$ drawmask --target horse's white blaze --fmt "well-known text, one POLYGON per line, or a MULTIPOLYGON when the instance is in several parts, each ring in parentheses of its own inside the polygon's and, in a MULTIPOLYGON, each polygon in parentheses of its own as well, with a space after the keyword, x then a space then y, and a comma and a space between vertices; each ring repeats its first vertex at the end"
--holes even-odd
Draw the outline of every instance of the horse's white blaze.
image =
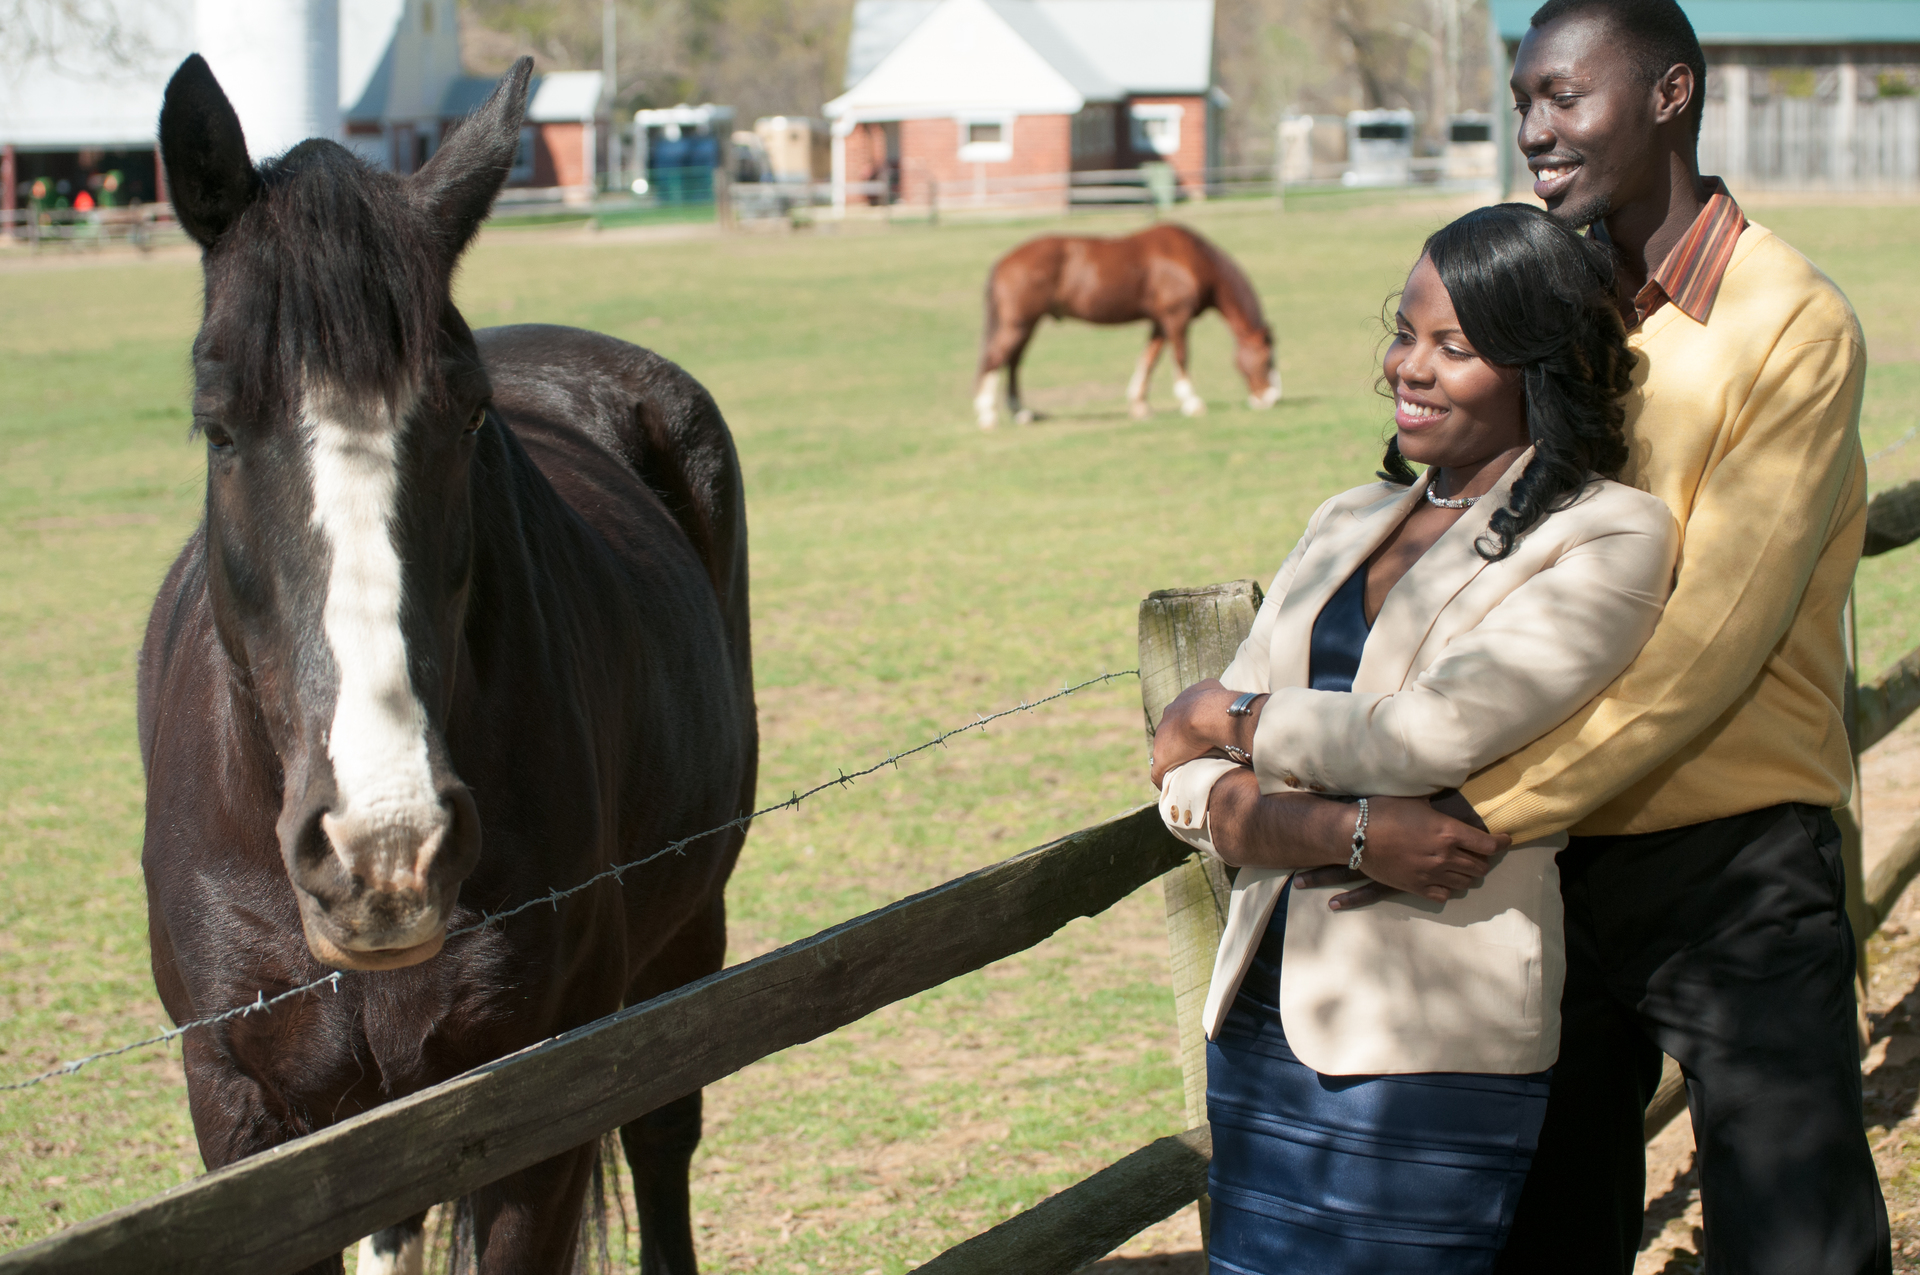
POLYGON ((358 1250, 358 1270, 361 1275, 424 1275, 424 1231, 411 1234, 397 1253, 380 1252, 375 1249, 373 1237, 362 1238, 358 1250))
POLYGON ((997 405, 1001 373, 1001 369, 992 369, 981 376, 974 402, 977 420, 982 429, 993 429, 997 423, 997 405))
POLYGON ((329 546, 330 564, 322 623, 339 681, 327 749, 336 782, 336 799, 323 824, 337 856, 379 888, 422 888, 426 862, 450 820, 435 791, 428 754, 426 715, 409 678, 406 645, 401 625, 403 567, 392 534, 398 487, 398 453, 409 404, 392 406, 380 401, 355 403, 338 394, 310 394, 304 412, 314 492, 313 523, 329 546))
POLYGON ((1174 393, 1183 414, 1190 417, 1203 414, 1206 409, 1204 400, 1196 393, 1190 381, 1184 376, 1174 382, 1174 393))

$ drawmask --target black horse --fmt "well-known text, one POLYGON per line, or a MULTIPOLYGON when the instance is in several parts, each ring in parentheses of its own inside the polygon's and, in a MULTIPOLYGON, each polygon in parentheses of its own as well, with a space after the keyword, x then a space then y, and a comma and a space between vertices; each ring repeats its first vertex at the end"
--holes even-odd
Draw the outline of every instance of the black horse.
MULTIPOLYGON (((450 273, 489 210, 518 144, 531 64, 524 59, 419 172, 406 180, 370 169, 333 142, 314 139, 255 169, 235 113, 197 55, 179 68, 166 90, 160 137, 177 216, 204 249, 205 313, 193 350, 195 427, 207 444, 207 510, 158 594, 140 659, 139 726, 148 787, 144 857, 155 981, 176 1022, 216 1013, 342 969, 369 971, 324 992, 184 1037, 189 1100, 204 1161, 220 1167, 717 970, 724 960, 724 887, 746 834, 738 829, 506 922, 448 939, 447 931, 733 819, 750 809, 756 768, 742 484, 729 432, 711 397, 683 370, 649 352, 590 332, 529 325, 472 333, 450 299, 450 273)), ((482 1272, 569 1270, 597 1148, 586 1145, 503 1179, 469 1198, 482 1272)), ((687 1169, 701 1132, 698 1091, 621 1128, 637 1196, 646 1272, 693 1272, 687 1169)), ((418 1269, 418 1218, 362 1248, 375 1267, 418 1269)))

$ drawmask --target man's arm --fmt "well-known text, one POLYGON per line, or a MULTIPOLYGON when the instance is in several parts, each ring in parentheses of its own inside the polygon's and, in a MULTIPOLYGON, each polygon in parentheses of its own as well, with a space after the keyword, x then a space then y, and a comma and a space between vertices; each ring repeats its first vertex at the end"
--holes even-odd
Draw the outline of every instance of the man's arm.
POLYGON ((1615 796, 1694 740, 1748 691, 1791 624, 1820 557, 1846 525, 1846 510, 1861 499, 1857 423, 1865 360, 1856 338, 1842 336, 1799 344, 1775 353, 1748 394, 1725 452, 1704 479, 1685 520, 1678 582, 1654 633, 1635 661, 1607 690, 1556 729, 1471 778, 1461 790, 1491 829, 1524 841, 1565 829, 1615 796))
POLYGON ((1564 721, 1621 674, 1653 631, 1672 581, 1677 534, 1671 515, 1660 501, 1614 489, 1624 507, 1607 530, 1561 548, 1553 562, 1518 586, 1467 632, 1457 635, 1411 683, 1392 693, 1327 692, 1297 687, 1276 690, 1264 703, 1250 749, 1262 786, 1374 795, 1420 796, 1456 787, 1474 772, 1521 747, 1564 721))

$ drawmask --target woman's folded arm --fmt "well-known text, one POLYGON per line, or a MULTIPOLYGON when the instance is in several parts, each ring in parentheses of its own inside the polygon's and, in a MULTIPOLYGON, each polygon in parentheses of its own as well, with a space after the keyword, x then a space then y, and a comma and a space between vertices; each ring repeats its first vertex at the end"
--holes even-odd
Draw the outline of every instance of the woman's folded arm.
POLYGON ((1416 796, 1459 785, 1476 771, 1554 728, 1607 686, 1628 666, 1653 630, 1670 586, 1677 533, 1662 508, 1637 521, 1571 546, 1551 565, 1520 585, 1475 627, 1457 637, 1409 686, 1390 694, 1319 692, 1297 687, 1276 690, 1263 707, 1252 752, 1262 789, 1416 796))

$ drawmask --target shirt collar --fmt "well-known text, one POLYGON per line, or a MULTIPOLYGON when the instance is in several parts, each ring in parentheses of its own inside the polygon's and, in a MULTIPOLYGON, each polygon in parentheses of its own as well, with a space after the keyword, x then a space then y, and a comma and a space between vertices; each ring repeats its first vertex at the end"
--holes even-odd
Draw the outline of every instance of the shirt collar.
MULTIPOLYGON (((1668 301, 1697 322, 1706 324, 1738 239, 1749 223, 1719 178, 1707 178, 1712 195, 1682 239, 1651 274, 1634 298, 1638 317, 1643 322, 1668 301)), ((1602 219, 1594 222, 1589 233, 1603 242, 1611 242, 1602 219)))

